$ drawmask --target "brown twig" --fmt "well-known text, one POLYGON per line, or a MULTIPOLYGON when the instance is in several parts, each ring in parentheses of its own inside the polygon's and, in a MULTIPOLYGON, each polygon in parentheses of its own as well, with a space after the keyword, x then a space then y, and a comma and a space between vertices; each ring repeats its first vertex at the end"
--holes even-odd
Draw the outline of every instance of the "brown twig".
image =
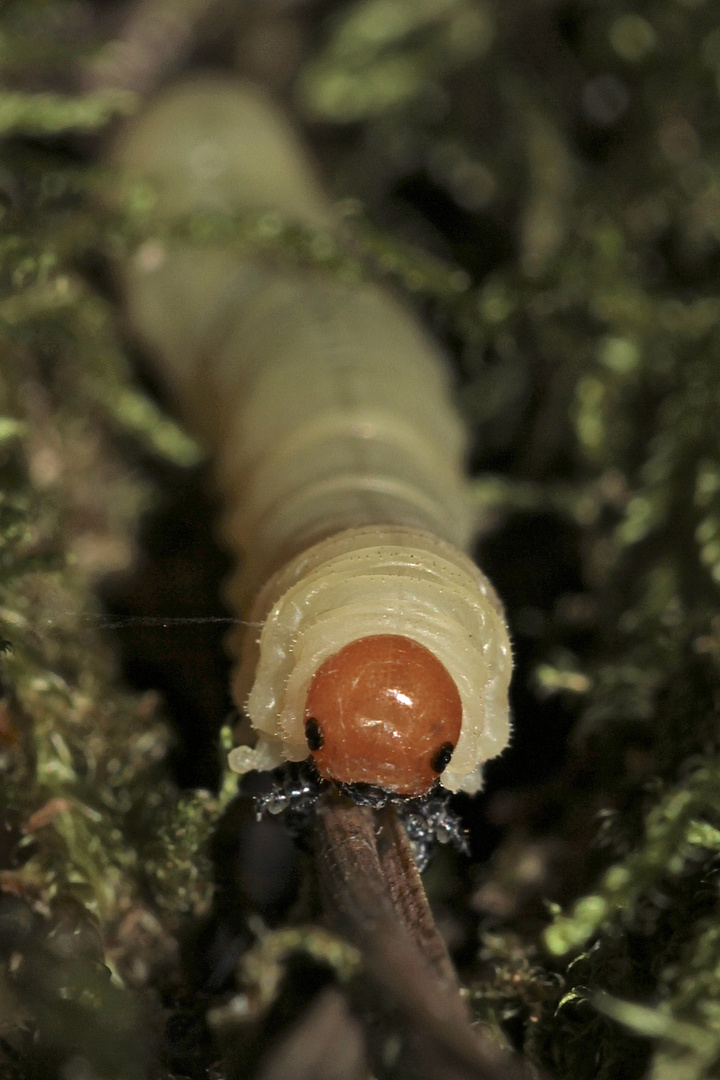
POLYGON ((457 994, 460 988, 456 972, 444 940, 437 930, 417 866, 404 828, 393 809, 388 808, 379 815, 377 837, 377 851, 390 899, 396 912, 401 916, 418 949, 435 971, 439 981, 446 985, 448 992, 457 994))
POLYGON ((403 1067, 399 1073, 425 1080, 527 1080, 529 1074, 521 1063, 477 1035, 459 993, 459 983, 445 945, 436 928, 402 825, 392 810, 377 812, 338 795, 325 800, 318 809, 315 831, 317 869, 327 917, 363 952, 368 979, 398 1015, 403 1041, 401 1052, 403 1067))
POLYGON ((358 1022, 351 1016, 344 998, 338 989, 329 988, 322 992, 311 1005, 300 1023, 268 1054, 256 1080, 352 1080, 366 1080, 368 1074, 361 1028, 358 1022))
POLYGON ((120 88, 131 90, 142 95, 148 94, 168 72, 178 68, 215 19, 219 19, 223 11, 232 11, 229 0, 136 0, 129 7, 120 32, 101 49, 84 67, 81 76, 84 88, 90 90, 120 88))

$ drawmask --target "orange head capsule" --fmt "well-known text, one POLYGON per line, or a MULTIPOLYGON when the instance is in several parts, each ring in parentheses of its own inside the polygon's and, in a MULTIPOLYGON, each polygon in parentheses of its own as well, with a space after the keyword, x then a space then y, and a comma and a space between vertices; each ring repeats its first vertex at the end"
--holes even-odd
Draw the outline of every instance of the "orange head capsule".
POLYGON ((462 718, 462 703, 456 685, 443 664, 428 649, 408 637, 387 634, 370 636, 353 641, 323 662, 310 682, 305 711, 305 732, 309 749, 320 776, 340 782, 373 784, 403 795, 425 795, 449 763, 460 733, 462 718))

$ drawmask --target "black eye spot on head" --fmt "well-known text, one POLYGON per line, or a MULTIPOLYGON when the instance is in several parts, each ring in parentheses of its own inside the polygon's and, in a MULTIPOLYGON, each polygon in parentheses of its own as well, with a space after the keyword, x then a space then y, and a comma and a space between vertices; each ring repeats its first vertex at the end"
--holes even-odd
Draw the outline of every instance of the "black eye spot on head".
POLYGON ((321 749, 324 743, 324 736, 319 724, 314 718, 308 718, 305 722, 305 734, 308 747, 312 753, 321 749))
POLYGON ((431 767, 433 771, 439 774, 443 772, 449 763, 452 757, 454 751, 454 747, 452 743, 446 742, 439 747, 434 756, 431 762, 431 767))

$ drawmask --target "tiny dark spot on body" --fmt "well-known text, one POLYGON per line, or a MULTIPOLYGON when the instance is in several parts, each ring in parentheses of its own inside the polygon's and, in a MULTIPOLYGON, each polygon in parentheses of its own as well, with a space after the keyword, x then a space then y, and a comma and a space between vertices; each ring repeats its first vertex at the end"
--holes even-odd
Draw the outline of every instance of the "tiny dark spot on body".
POLYGON ((321 749, 324 743, 324 736, 320 726, 315 718, 310 717, 305 722, 305 732, 307 744, 312 753, 321 749))
POLYGON ((446 742, 440 746, 436 752, 431 762, 431 766, 434 772, 438 773, 442 773, 449 763, 453 755, 454 747, 452 743, 446 742))

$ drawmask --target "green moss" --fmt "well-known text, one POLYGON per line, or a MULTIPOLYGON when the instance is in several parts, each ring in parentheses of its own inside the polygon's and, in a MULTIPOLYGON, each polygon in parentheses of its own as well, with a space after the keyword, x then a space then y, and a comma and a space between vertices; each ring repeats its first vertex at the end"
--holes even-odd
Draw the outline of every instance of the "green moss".
POLYGON ((419 3, 402 0, 392 3, 387 0, 362 0, 337 20, 333 32, 322 53, 307 65, 299 85, 299 97, 304 108, 313 116, 337 122, 357 121, 402 106, 427 91, 428 84, 487 51, 492 41, 494 29, 490 10, 486 5, 466 0, 423 0, 419 3))
POLYGON ((71 131, 96 130, 117 115, 127 116, 136 110, 138 103, 136 96, 130 92, 119 90, 95 92, 76 97, 45 93, 4 92, 0 94, 0 134, 6 135, 19 133, 25 135, 55 135, 71 131))

